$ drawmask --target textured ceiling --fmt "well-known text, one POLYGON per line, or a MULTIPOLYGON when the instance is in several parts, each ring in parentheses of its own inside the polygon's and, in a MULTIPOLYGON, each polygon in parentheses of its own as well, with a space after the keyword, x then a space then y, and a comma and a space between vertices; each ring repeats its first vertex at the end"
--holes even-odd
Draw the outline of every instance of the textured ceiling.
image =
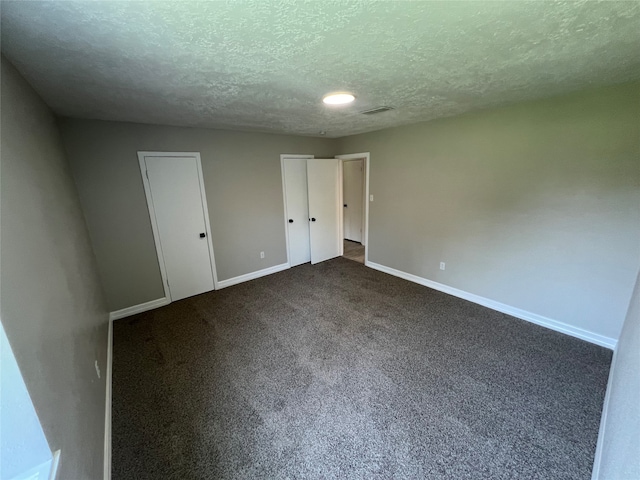
POLYGON ((447 116, 482 108, 549 96, 588 87, 640 79, 640 2, 546 1, 477 1, 465 2, 399 1, 383 2, 348 0, 315 2, 254 0, 234 2, 2 1, 2 49, 56 113, 66 116, 162 124, 224 128, 315 135, 324 130, 330 138, 447 116), (321 96, 334 89, 354 92, 356 103, 340 108, 323 106, 321 96), (385 104, 395 110, 367 117, 358 112, 385 104))

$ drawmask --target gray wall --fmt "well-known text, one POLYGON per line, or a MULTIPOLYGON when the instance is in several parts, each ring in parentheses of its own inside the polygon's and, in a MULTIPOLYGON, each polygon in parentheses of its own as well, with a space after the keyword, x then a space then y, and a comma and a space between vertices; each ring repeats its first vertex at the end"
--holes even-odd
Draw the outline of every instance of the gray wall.
POLYGON ((640 84, 635 83, 429 122, 343 138, 338 143, 339 153, 371 152, 370 187, 375 200, 370 205, 369 260, 617 340, 640 263, 640 84), (440 261, 446 262, 446 271, 438 270, 440 261))
POLYGON ((637 371, 640 364, 640 274, 639 274, 622 332, 613 360, 602 419, 593 471, 593 480, 635 479, 640 478, 640 376, 637 371))
POLYGON ((60 478, 95 479, 103 477, 103 461, 105 406, 105 384, 108 314, 99 283, 96 267, 80 205, 53 117, 45 105, 3 56, 1 66, 1 203, 2 209, 0 254, 2 259, 0 305, 2 322, 51 449, 61 449, 60 478), (99 380, 93 365, 96 359, 103 374, 99 380))
POLYGON ((218 279, 224 280, 286 262, 284 211, 279 154, 292 153, 332 156, 334 142, 328 139, 202 129, 69 119, 62 119, 60 125, 63 139, 81 199, 109 306, 112 311, 154 300, 164 296, 151 227, 137 155, 137 151, 198 151, 201 155, 218 279), (265 251, 265 259, 259 259, 259 251, 265 251))

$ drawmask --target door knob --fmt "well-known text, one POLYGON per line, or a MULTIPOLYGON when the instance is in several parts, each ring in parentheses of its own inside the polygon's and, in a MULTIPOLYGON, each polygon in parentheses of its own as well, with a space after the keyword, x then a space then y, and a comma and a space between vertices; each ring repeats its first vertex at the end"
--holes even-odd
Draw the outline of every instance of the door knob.
POLYGON ((293 219, 289 219, 288 221, 289 223, 293 223, 295 221, 293 219))
POLYGON ((312 217, 311 220, 313 222, 317 221, 316 220, 316 218, 312 217))
POLYGON ((200 238, 204 238, 206 237, 206 233, 200 233, 199 236, 200 238))

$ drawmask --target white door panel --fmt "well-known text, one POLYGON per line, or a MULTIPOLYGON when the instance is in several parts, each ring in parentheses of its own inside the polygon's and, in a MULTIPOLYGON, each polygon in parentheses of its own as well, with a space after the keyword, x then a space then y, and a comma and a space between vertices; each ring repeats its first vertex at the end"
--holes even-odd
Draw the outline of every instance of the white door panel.
POLYGON ((289 260, 292 267, 311 261, 310 245, 307 176, 307 168, 306 159, 284 158, 283 162, 285 190, 285 204, 287 215, 287 225, 289 237, 289 260))
POLYGON ((363 160, 352 160, 343 162, 343 170, 344 176, 343 180, 344 204, 343 208, 344 216, 344 238, 350 240, 362 243, 363 194, 363 160))
POLYGON ((214 289, 214 284, 210 252, 203 205, 205 197, 200 187, 201 181, 196 157, 146 156, 145 161, 162 254, 172 301, 199 294, 214 289))
POLYGON ((341 159, 307 159, 307 174, 309 215, 311 219, 310 226, 311 263, 314 264, 342 255, 341 211, 342 207, 341 159))

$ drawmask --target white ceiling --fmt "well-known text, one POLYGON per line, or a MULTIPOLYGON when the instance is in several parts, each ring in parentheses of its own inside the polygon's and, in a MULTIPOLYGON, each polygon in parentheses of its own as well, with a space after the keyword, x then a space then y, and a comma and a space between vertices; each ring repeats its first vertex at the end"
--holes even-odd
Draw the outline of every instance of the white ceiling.
POLYGON ((503 104, 551 96, 583 88, 640 79, 640 2, 546 1, 473 1, 469 2, 329 0, 311 2, 276 0, 252 0, 233 2, 158 1, 125 2, 111 1, 2 1, 2 50, 56 113, 62 116, 313 135, 325 130, 331 138, 436 118, 503 104), (321 96, 333 90, 353 91, 357 98, 355 104, 340 108, 323 106, 321 96), (358 112, 382 105, 394 107, 390 112, 365 117, 358 112))

